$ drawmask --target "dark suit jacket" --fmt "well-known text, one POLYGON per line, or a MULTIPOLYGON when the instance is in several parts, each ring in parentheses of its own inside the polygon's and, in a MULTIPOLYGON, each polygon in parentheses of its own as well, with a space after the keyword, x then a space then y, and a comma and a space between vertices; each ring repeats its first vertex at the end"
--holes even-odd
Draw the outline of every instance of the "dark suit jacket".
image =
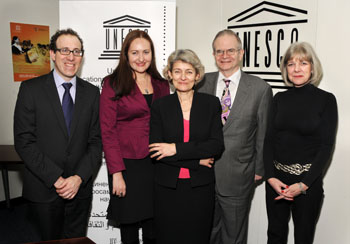
POLYGON ((221 117, 221 106, 219 100, 212 95, 197 93, 195 91, 194 95, 190 115, 190 135, 189 142, 184 143, 183 117, 181 107, 176 93, 157 100, 153 105, 151 111, 150 143, 162 142, 169 143, 176 143, 176 155, 165 158, 159 161, 153 160, 156 162, 155 181, 159 184, 169 187, 176 188, 177 181, 181 167, 190 169, 191 183, 192 187, 207 184, 214 181, 214 169, 199 165, 199 160, 220 155, 224 148, 223 143, 223 139, 221 117))
MULTIPOLYGON (((118 100, 114 101, 110 99, 116 95, 110 84, 109 79, 104 82, 100 100, 100 114, 101 128, 103 144, 103 148, 109 172, 111 174, 125 170, 123 158, 134 159, 142 159, 149 155, 149 150, 148 146, 149 140, 149 131, 150 109, 143 95, 136 85, 135 88, 130 95, 124 96, 118 100)), ((153 94, 152 101, 169 94, 169 83, 166 81, 160 81, 152 78, 153 94)))
MULTIPOLYGON (((254 174, 264 176, 263 151, 263 147, 267 124, 268 116, 272 100, 272 91, 270 86, 264 81, 258 77, 247 74, 242 71, 240 80, 234 102, 233 102, 229 116, 223 128, 225 143, 225 150, 222 155, 215 163, 216 188, 221 195, 228 196, 246 197, 250 195, 254 185, 254 174)), ((216 93, 219 72, 206 73, 204 78, 197 87, 197 91, 215 95, 216 93)))
POLYGON ((76 174, 80 176, 83 181, 76 196, 78 198, 86 198, 92 196, 92 175, 96 170, 101 161, 102 150, 101 141, 98 111, 99 107, 99 92, 98 88, 83 80, 77 77, 76 84, 76 94, 70 136, 68 134, 60 101, 57 89, 54 81, 53 72, 27 81, 22 82, 18 95, 14 116, 14 138, 16 150, 24 162, 25 166, 23 184, 23 196, 31 201, 40 202, 50 202, 59 197, 57 194, 53 185, 60 176, 65 178, 76 174))

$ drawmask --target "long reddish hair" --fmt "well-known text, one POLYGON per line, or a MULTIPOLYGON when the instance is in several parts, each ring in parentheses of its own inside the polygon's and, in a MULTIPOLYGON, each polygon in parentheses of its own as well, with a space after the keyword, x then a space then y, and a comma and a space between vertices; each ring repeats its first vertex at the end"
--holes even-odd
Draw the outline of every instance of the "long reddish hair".
POLYGON ((149 67, 146 71, 150 76, 158 80, 164 81, 164 80, 158 71, 156 66, 154 46, 152 41, 147 32, 139 30, 134 30, 129 32, 126 37, 122 45, 119 63, 113 73, 105 77, 103 81, 106 79, 109 79, 110 84, 115 92, 115 96, 112 100, 117 100, 124 96, 129 95, 135 87, 136 83, 134 71, 130 66, 128 58, 128 52, 131 44, 135 39, 140 38, 146 39, 150 43, 152 55, 151 63, 149 67))

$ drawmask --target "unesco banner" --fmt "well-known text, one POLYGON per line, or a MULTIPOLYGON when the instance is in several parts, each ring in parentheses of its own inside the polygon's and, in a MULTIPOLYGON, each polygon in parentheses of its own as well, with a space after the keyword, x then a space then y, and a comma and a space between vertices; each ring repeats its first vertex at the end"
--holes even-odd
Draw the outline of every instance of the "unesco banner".
MULTIPOLYGON (((146 31, 151 37, 155 46, 157 66, 160 73, 166 64, 167 58, 175 48, 175 20, 176 9, 175 0, 161 1, 98 1, 60 0, 60 28, 71 28, 77 31, 84 41, 84 59, 79 76, 84 79, 101 88, 101 82, 103 78, 114 70, 119 60, 122 43, 128 33, 133 30, 138 29, 146 31)), ((106 165, 104 159, 94 182, 92 209, 88 225, 88 237, 97 243, 108 244, 121 244, 119 229, 107 223, 106 212, 109 200, 109 194, 106 165)))
POLYGON ((237 33, 242 41, 243 48, 245 52, 243 62, 243 70, 248 73, 259 76, 270 84, 276 90, 285 88, 279 68, 282 56, 290 44, 298 41, 300 42, 304 41, 308 42, 315 47, 316 40, 317 10, 317 0, 310 0, 306 1, 302 0, 279 0, 265 1, 251 0, 241 1, 223 0, 223 28, 231 29, 237 33))

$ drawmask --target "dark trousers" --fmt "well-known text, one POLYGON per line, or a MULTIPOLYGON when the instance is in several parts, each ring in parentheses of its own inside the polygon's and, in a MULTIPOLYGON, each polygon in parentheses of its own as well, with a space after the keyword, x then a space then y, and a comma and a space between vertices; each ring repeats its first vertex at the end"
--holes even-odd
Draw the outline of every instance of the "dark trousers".
POLYGON ((177 185, 176 189, 170 188, 157 184, 155 190, 155 212, 156 234, 157 234, 156 241, 157 244, 209 244, 210 232, 212 225, 212 221, 214 206, 214 195, 215 193, 214 182, 202 186, 192 187, 190 179, 179 179, 177 185))
POLYGON ((312 186, 308 190, 306 195, 300 195, 295 197, 293 201, 281 200, 274 200, 274 198, 278 196, 271 186, 266 181, 266 200, 268 219, 268 244, 286 244, 288 236, 288 223, 292 213, 292 217, 294 225, 294 236, 295 244, 312 244, 313 242, 315 230, 323 200, 323 194, 322 179, 320 178, 314 182, 312 186))
POLYGON ((121 238, 123 244, 138 244, 139 242, 139 228, 141 228, 143 237, 142 236, 143 242, 145 244, 151 244, 155 243, 155 233, 154 220, 152 219, 146 219, 148 220, 144 220, 137 223, 127 224, 121 224, 120 226, 121 238))
POLYGON ((91 198, 83 199, 78 199, 66 200, 59 198, 54 201, 49 203, 37 203, 33 202, 29 203, 28 214, 29 220, 34 223, 43 241, 50 240, 54 240, 68 238, 82 237, 86 236, 87 227, 91 204, 91 198))

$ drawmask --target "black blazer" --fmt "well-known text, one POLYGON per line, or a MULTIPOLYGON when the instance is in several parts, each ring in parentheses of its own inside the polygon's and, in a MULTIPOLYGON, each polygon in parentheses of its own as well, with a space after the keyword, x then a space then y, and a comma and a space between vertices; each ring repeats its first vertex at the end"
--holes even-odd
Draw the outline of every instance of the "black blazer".
POLYGON ((14 114, 14 138, 16 150, 24 162, 25 166, 23 184, 23 196, 31 201, 40 202, 50 202, 59 197, 53 185, 60 176, 67 177, 77 174, 82 178, 83 182, 76 196, 78 198, 86 198, 92 196, 92 176, 101 162, 102 148, 98 113, 99 109, 99 89, 87 82, 77 77, 75 102, 70 135, 68 135, 61 104, 53 76, 53 72, 21 83, 14 114))
POLYGON ((155 164, 155 181, 159 184, 169 187, 176 188, 177 181, 181 167, 190 169, 191 183, 192 187, 204 185, 214 181, 214 169, 199 165, 199 160, 218 156, 223 152, 224 148, 221 117, 221 106, 219 100, 214 96, 195 92, 194 94, 190 116, 190 136, 188 144, 183 142, 184 137, 183 118, 181 107, 176 93, 170 95, 159 99, 154 102, 151 109, 150 136, 150 143, 162 142, 169 143, 176 143, 176 155, 164 158, 159 161, 154 160, 155 164))

